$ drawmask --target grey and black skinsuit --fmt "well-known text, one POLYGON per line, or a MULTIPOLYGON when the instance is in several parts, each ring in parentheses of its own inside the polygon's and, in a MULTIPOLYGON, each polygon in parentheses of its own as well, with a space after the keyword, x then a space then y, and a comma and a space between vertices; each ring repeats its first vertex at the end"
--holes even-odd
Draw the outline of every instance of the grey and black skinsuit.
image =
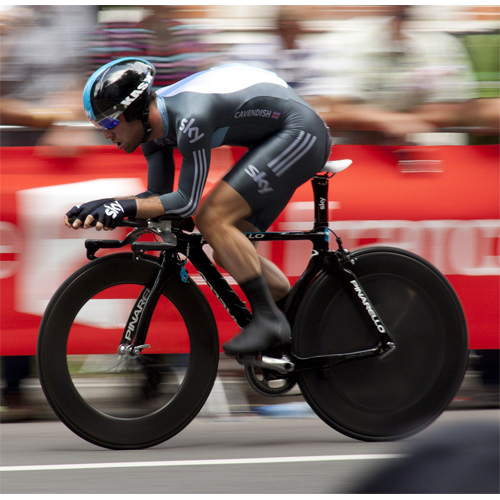
POLYGON ((247 147, 247 152, 223 178, 251 205, 253 213, 247 220, 262 231, 266 231, 287 204, 296 189, 322 169, 330 153, 331 141, 327 127, 314 109, 298 96, 294 90, 275 74, 258 68, 240 64, 228 64, 195 74, 175 84, 157 91, 156 103, 163 121, 163 137, 143 143, 142 150, 148 165, 148 190, 138 197, 159 196, 166 213, 187 217, 195 214, 202 194, 209 170, 212 149, 224 145, 247 147), (173 148, 178 148, 183 158, 177 190, 173 192, 175 166, 173 148))

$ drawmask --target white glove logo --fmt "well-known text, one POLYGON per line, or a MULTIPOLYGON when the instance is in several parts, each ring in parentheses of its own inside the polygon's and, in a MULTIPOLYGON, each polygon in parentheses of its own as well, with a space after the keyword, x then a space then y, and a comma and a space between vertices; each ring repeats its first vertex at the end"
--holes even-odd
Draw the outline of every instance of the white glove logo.
POLYGON ((110 216, 114 219, 115 219, 119 212, 124 212, 123 208, 120 204, 120 203, 116 201, 108 205, 103 205, 106 209, 105 211, 106 215, 110 216))

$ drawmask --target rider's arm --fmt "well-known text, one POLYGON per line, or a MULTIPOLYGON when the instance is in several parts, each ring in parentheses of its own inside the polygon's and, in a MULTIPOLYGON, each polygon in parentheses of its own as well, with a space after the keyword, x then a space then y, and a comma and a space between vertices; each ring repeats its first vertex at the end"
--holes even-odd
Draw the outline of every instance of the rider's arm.
POLYGON ((175 166, 172 148, 156 146, 152 141, 143 145, 142 149, 148 164, 148 190, 136 196, 137 208, 137 218, 149 218, 167 214, 172 214, 187 217, 194 215, 198 207, 208 174, 211 151, 209 135, 196 128, 196 132, 183 134, 179 134, 178 146, 183 158, 179 176, 178 189, 172 192, 174 182, 175 166))
POLYGON ((147 191, 138 194, 134 196, 124 197, 115 197, 116 200, 135 199, 137 211, 135 217, 144 219, 156 217, 166 214, 160 199, 160 195, 172 192, 174 184, 175 170, 175 164, 172 148, 161 147, 156 145, 152 140, 142 145, 141 149, 147 161, 148 167, 148 178, 147 191))
POLYGON ((208 174, 211 155, 211 134, 207 133, 207 128, 203 127, 201 119, 197 118, 185 122, 184 127, 178 134, 178 148, 183 158, 179 176, 178 186, 176 191, 169 193, 162 194, 159 198, 164 209, 164 213, 177 215, 181 217, 188 217, 194 215, 198 207, 208 174), (188 122, 191 122, 191 126, 187 128, 188 122), (182 131, 187 129, 186 134, 182 131))
POLYGON ((148 198, 154 196, 159 196, 173 191, 175 174, 175 166, 173 148, 159 146, 152 141, 148 141, 141 146, 142 152, 146 159, 148 167, 147 191, 141 193, 136 196, 138 198, 148 198))
POLYGON ((137 206, 136 218, 149 218, 156 217, 166 214, 159 197, 163 194, 173 192, 175 173, 175 165, 173 152, 173 148, 159 146, 152 141, 149 141, 141 146, 142 151, 146 159, 148 167, 148 171, 147 190, 134 196, 126 197, 116 197, 117 200, 124 199, 135 199, 137 206))
POLYGON ((173 153, 171 148, 163 148, 170 151, 170 156, 156 152, 147 156, 148 166, 148 192, 138 195, 137 204, 137 217, 144 218, 167 214, 172 214, 187 218, 195 213, 199 204, 208 173, 211 152, 210 143, 210 138, 198 129, 197 133, 190 136, 186 134, 180 134, 178 147, 183 157, 177 190, 172 192, 173 181, 173 153), (164 173, 172 168, 172 174, 171 178, 164 173), (162 212, 151 215, 153 210, 162 212), (167 184, 171 187, 166 189, 167 184))

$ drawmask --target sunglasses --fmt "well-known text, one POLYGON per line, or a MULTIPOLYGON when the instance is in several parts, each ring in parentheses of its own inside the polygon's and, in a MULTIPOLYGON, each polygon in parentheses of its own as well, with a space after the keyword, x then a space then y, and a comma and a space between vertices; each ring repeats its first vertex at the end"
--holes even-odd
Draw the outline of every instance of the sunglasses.
POLYGON ((122 106, 115 106, 106 112, 101 114, 97 116, 95 120, 90 121, 98 128, 108 130, 113 130, 121 121, 117 118, 123 113, 124 109, 122 106))
POLYGON ((119 120, 116 118, 105 118, 97 122, 93 121, 94 125, 95 125, 99 128, 108 130, 112 130, 119 124, 119 120))

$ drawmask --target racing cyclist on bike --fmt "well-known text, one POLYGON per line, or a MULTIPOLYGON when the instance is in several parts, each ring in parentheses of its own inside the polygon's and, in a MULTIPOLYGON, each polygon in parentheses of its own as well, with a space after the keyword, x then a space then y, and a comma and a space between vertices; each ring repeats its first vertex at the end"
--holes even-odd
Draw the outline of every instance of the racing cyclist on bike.
POLYGON ((328 129, 317 113, 274 73, 242 64, 229 64, 198 73, 156 92, 151 91, 155 69, 149 61, 133 58, 123 58, 104 65, 90 77, 84 90, 83 99, 86 116, 121 150, 132 154, 140 145, 147 162, 148 191, 123 199, 110 198, 92 201, 73 207, 65 216, 65 225, 75 228, 89 228, 93 220, 97 221, 96 230, 113 230, 124 217, 149 218, 170 214, 186 217, 194 216, 197 227, 214 251, 214 258, 238 283, 250 302, 253 318, 241 333, 223 345, 224 352, 232 355, 258 353, 274 345, 290 343, 290 326, 276 303, 285 298, 290 288, 289 281, 279 268, 259 255, 255 247, 242 233, 267 230, 287 204, 296 189, 320 171, 330 155, 331 141, 328 129), (234 165, 198 208, 209 170, 211 150, 222 145, 242 146, 247 148, 245 155, 234 165), (178 148, 183 158, 176 192, 173 187, 175 169, 173 148, 178 148), (76 219, 71 225, 69 217, 76 219))

